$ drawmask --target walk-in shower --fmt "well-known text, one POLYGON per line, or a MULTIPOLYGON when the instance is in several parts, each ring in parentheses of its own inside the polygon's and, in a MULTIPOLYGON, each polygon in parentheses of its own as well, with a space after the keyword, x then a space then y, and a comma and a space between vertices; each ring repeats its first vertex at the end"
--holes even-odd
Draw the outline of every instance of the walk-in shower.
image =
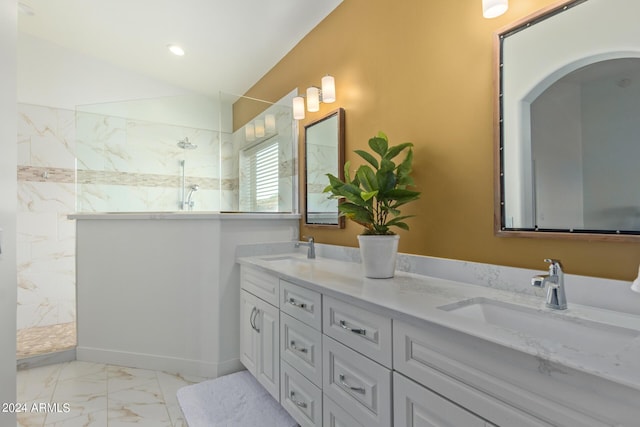
MULTIPOLYGON (((190 190, 187 197, 185 199, 186 189, 186 160, 184 159, 180 161, 181 171, 181 181, 179 209, 192 211, 195 203, 192 199, 192 196, 194 192, 199 190, 199 185, 195 184, 190 186, 190 190)), ((190 142, 188 136, 183 139, 177 142, 177 146, 184 150, 195 150, 199 146, 190 142)))
POLYGON ((275 103, 221 93, 218 99, 192 95, 81 106, 76 109, 77 189, 76 207, 78 212, 187 212, 252 211, 293 212, 297 206, 296 178, 297 174, 297 125, 292 119, 290 99, 293 93, 275 103), (268 147, 273 154, 267 170, 262 163, 261 153, 268 147), (268 205, 262 191, 268 184, 268 205), (198 185, 197 195, 191 188, 198 185), (255 131, 264 128, 264 134, 255 131))

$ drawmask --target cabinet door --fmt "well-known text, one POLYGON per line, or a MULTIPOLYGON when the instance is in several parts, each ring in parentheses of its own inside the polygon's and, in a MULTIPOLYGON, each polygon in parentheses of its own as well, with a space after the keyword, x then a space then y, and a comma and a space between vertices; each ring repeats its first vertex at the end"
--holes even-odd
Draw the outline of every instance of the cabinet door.
POLYGON ((255 376, 257 375, 257 360, 258 334, 254 326, 255 318, 257 315, 257 309, 256 304, 257 298, 253 295, 241 289, 240 302, 240 358, 241 362, 247 369, 251 373, 255 376))
POLYGON ((490 426, 485 421, 437 394, 419 385, 399 374, 394 372, 394 427, 481 427, 490 426))
POLYGON ((279 345, 279 310, 275 307, 257 298, 256 303, 258 314, 254 322, 258 330, 257 363, 257 371, 256 378, 279 403, 280 399, 280 368, 279 345))

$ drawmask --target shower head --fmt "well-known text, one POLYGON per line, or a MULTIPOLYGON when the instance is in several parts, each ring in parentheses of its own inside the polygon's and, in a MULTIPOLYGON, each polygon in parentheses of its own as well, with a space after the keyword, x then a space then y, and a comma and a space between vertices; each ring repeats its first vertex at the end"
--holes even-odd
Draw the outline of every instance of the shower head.
POLYGON ((193 184, 190 188, 192 192, 194 191, 198 191, 199 189, 199 185, 197 184, 193 184))
POLYGON ((193 150, 197 148, 198 146, 194 144, 193 144, 189 141, 188 137, 183 138, 185 139, 179 141, 177 144, 178 147, 184 150, 186 149, 193 150))

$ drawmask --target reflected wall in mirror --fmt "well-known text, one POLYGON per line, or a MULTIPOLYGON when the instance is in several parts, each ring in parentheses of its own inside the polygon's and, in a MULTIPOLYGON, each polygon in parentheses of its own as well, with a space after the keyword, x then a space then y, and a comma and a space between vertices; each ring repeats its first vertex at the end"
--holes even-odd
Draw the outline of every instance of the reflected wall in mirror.
POLYGON ((338 215, 338 200, 328 198, 327 193, 322 192, 328 184, 327 172, 343 179, 345 119, 345 112, 341 108, 328 114, 322 118, 305 126, 305 192, 304 196, 305 206, 305 224, 309 226, 326 226, 344 228, 344 218, 338 215))
POLYGON ((637 239, 640 232, 640 169, 640 27, 636 22, 640 12, 640 3, 636 0, 577 0, 557 4, 519 22, 497 34, 497 75, 498 87, 496 105, 498 110, 496 163, 496 230, 499 235, 573 237, 612 239, 637 239))

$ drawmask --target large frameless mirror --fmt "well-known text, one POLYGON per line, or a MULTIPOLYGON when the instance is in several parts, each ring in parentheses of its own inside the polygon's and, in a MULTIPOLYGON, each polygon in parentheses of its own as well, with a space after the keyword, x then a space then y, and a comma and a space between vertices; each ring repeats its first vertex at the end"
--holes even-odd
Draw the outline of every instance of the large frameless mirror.
POLYGON ((328 184, 327 172, 343 179, 345 118, 344 109, 338 109, 315 121, 305 126, 305 140, 304 144, 305 158, 305 190, 304 194, 305 210, 305 224, 309 226, 326 226, 344 228, 344 218, 338 215, 338 200, 328 198, 326 193, 322 192, 328 184))
POLYGON ((573 0, 546 9, 497 34, 498 122, 496 193, 496 225, 498 235, 572 237, 611 239, 637 239, 640 233, 640 169, 637 163, 640 156, 640 28, 636 20, 640 13, 640 3, 636 0, 573 0))

